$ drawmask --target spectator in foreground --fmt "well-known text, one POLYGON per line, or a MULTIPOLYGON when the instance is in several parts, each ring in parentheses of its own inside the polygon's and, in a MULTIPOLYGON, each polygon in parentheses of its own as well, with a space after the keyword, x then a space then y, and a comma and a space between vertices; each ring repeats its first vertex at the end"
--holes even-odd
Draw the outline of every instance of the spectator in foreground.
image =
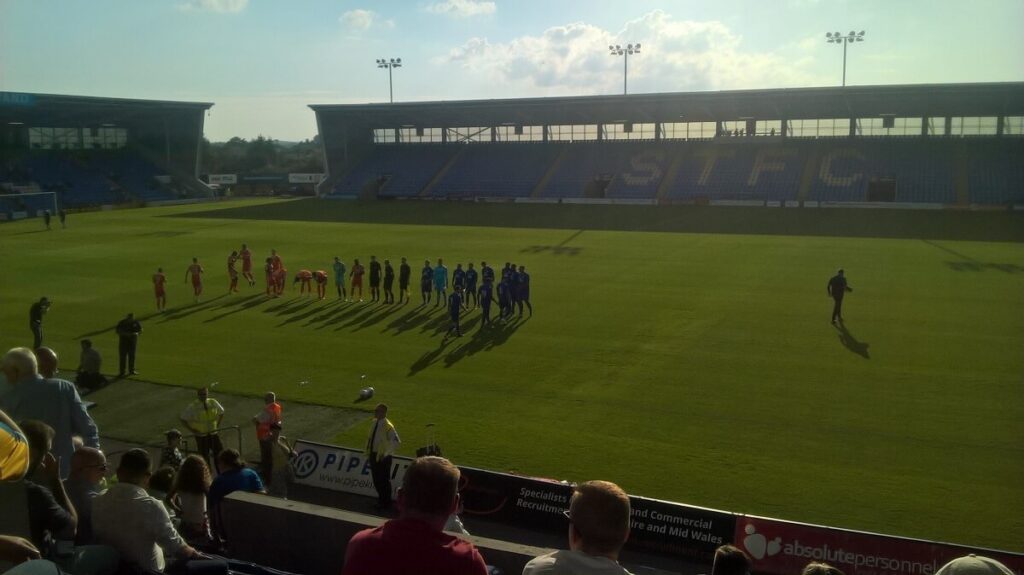
POLYGON ((117 471, 118 482, 106 492, 95 499, 93 509, 93 527, 96 540, 110 545, 120 551, 122 562, 134 568, 150 571, 164 571, 167 566, 165 556, 180 564, 202 558, 201 554, 185 542, 174 527, 162 503, 145 492, 151 473, 151 458, 145 450, 136 448, 123 453, 117 471))
POLYGON ((361 531, 353 536, 347 546, 343 575, 394 575, 432 573, 486 575, 487 567, 479 551, 469 542, 443 532, 443 528, 448 519, 458 508, 460 499, 457 490, 460 474, 458 469, 445 458, 430 456, 418 458, 409 465, 398 493, 399 518, 391 520, 379 527, 361 531))
POLYGON ((76 450, 72 458, 70 475, 64 483, 65 489, 78 515, 78 530, 75 539, 76 544, 87 544, 92 542, 92 529, 91 516, 93 499, 103 491, 102 483, 108 467, 105 455, 99 449, 84 446, 76 450))
POLYGON ((800 575, 845 575, 843 571, 825 562, 814 562, 812 561, 805 566, 800 575))
POLYGON ((45 558, 52 560, 65 571, 79 575, 107 575, 117 570, 118 554, 111 548, 97 545, 74 546, 70 543, 75 537, 78 524, 77 512, 70 500, 59 477, 59 468, 51 449, 54 433, 53 429, 43 422, 30 420, 22 422, 20 426, 26 436, 30 450, 30 470, 24 481, 32 542, 45 558))
POLYGON ((751 561, 748 555, 740 549, 732 545, 727 544, 718 547, 715 551, 711 575, 750 575, 751 561))
POLYGON ((88 339, 84 339, 80 342, 82 348, 79 365, 77 369, 77 376, 75 382, 80 388, 84 388, 90 390, 95 390, 104 386, 108 383, 106 378, 101 374, 102 358, 99 352, 93 348, 92 341, 88 339))
POLYGON ((208 511, 214 531, 219 537, 223 538, 224 533, 220 519, 220 504, 224 497, 236 491, 257 492, 265 492, 263 483, 258 474, 247 466, 236 449, 226 449, 220 453, 218 460, 220 473, 212 482, 208 496, 208 511))
POLYGON ((180 524, 175 519, 178 511, 169 503, 169 494, 172 492, 176 475, 175 469, 169 466, 161 466, 152 473, 146 490, 149 495, 162 502, 164 506, 176 527, 180 524))
POLYGON ((952 560, 937 571, 935 575, 1014 575, 1012 570, 1000 562, 987 557, 972 554, 952 560))
POLYGON ((46 347, 39 347, 34 350, 37 360, 40 375, 47 379, 53 379, 58 372, 58 358, 57 354, 52 348, 46 347))
POLYGON ((546 575, 580 573, 603 575, 629 575, 628 571, 618 564, 618 555, 629 536, 630 520, 630 505, 628 497, 623 490, 613 483, 605 481, 591 481, 577 485, 570 501, 570 508, 567 514, 569 521, 569 550, 562 550, 534 558, 523 568, 523 575, 546 575))
POLYGON ((210 470, 205 461, 197 455, 189 455, 183 463, 170 490, 169 499, 179 512, 181 534, 190 542, 194 544, 209 544, 212 540, 207 513, 207 499, 212 483, 210 470))
POLYGON ((99 437, 97 428, 82 402, 73 384, 60 379, 46 380, 40 376, 36 356, 28 348, 13 348, 2 357, 2 369, 10 386, 9 391, 0 397, 0 407, 16 420, 39 420, 54 429, 53 450, 60 467, 60 477, 65 478, 69 475, 71 460, 74 452, 73 435, 80 435, 84 445, 99 449, 99 437))
POLYGON ((28 471, 30 458, 28 443, 22 431, 7 414, 0 410, 0 482, 17 481, 21 480, 28 471))
POLYGON ((184 456, 180 448, 181 446, 182 435, 180 431, 176 429, 171 429, 165 432, 166 445, 162 448, 160 461, 159 464, 161 467, 168 466, 176 470, 180 468, 184 460, 184 456))

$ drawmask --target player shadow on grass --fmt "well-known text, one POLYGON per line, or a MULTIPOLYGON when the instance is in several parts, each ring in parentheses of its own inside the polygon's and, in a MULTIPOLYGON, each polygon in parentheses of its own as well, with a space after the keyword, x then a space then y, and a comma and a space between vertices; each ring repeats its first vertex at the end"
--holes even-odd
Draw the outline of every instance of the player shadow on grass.
MULTIPOLYGON (((284 326, 296 322, 301 321, 321 311, 321 306, 314 306, 306 311, 292 316, 279 323, 276 327, 284 326)), ((301 305, 295 307, 290 310, 293 313, 298 312, 309 306, 313 302, 310 297, 310 300, 301 305)), ((282 315, 286 312, 279 312, 278 315, 282 315)))
POLYGON ((479 319, 467 322, 463 330, 464 336, 460 341, 461 345, 450 352, 444 359, 445 367, 449 368, 459 361, 482 351, 489 351, 507 342, 511 335, 523 325, 530 317, 522 319, 514 319, 507 322, 495 321, 488 325, 483 325, 469 333, 479 319))
MULTIPOLYGON (((75 339, 80 339, 89 338, 109 332, 113 332, 117 329, 115 324, 111 324, 111 325, 89 332, 78 335, 75 339)), ((136 316, 136 320, 140 322, 145 322, 150 319, 163 315, 160 311, 155 311, 143 316, 136 316)))
POLYGON ((868 350, 870 343, 859 341, 846 327, 842 322, 834 325, 839 333, 839 340, 844 346, 852 352, 861 356, 865 359, 871 359, 868 350))
POLYGON ((309 319, 302 327, 313 327, 313 329, 321 330, 333 324, 338 319, 345 317, 354 311, 354 307, 345 303, 341 300, 335 299, 320 309, 321 313, 309 319))
POLYGON ((358 331, 369 328, 383 321, 393 314, 401 309, 401 306, 393 304, 379 306, 375 313, 365 318, 360 322, 358 323, 353 331, 358 331))
POLYGON ((204 323, 210 323, 222 319, 226 317, 252 308, 262 304, 265 300, 264 294, 253 294, 248 296, 222 304, 216 309, 232 308, 236 308, 204 320, 204 323))
POLYGON ((385 333, 391 329, 395 330, 394 336, 415 328, 428 321, 437 309, 432 307, 420 304, 400 317, 393 319, 380 333, 385 333))
POLYGON ((453 340, 446 339, 442 339, 438 347, 425 353, 410 366, 407 377, 411 377, 435 363, 439 361, 446 348, 453 340))
POLYGON ((171 308, 163 313, 160 323, 163 323, 174 320, 181 319, 202 311, 206 311, 218 307, 213 304, 226 297, 228 294, 221 294, 208 300, 195 303, 187 304, 171 308))

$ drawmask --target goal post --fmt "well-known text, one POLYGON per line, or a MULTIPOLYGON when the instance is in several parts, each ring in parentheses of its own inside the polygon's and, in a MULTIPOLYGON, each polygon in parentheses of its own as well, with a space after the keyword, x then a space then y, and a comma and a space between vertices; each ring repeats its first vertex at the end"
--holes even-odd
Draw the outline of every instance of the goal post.
POLYGON ((11 220, 40 216, 44 210, 48 210, 56 218, 59 208, 57 192, 28 192, 26 193, 0 193, 0 220, 6 219, 11 220))

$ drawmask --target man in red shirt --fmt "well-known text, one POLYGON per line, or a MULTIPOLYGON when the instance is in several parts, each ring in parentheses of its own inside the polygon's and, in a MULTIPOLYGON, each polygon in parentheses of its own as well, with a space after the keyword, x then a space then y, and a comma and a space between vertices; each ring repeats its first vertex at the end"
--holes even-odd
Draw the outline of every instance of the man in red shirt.
POLYGON ((233 251, 229 256, 227 262, 228 275, 230 280, 229 293, 234 293, 238 292, 238 273, 235 266, 239 258, 238 251, 233 251))
POLYGON ((326 271, 322 270, 317 270, 313 272, 313 279, 316 281, 318 298, 321 300, 325 299, 327 282, 328 276, 326 271))
POLYGON ((158 311, 164 311, 166 304, 166 296, 165 287, 166 277, 161 268, 158 268, 157 272, 153 275, 152 279, 154 286, 157 307, 158 311))
POLYGON ((282 258, 277 254, 276 249, 271 249, 271 263, 275 285, 275 292, 278 296, 284 293, 286 274, 287 270, 284 268, 282 258))
POLYGON ((458 508, 460 499, 457 490, 460 474, 459 469, 444 458, 431 456, 418 458, 409 465, 398 493, 399 518, 391 520, 377 528, 364 530, 354 535, 348 543, 342 575, 418 575, 426 573, 442 573, 448 575, 487 575, 487 567, 480 553, 469 541, 444 533, 443 528, 448 518, 458 508))
POLYGON ((198 262, 197 258, 193 257, 192 260, 192 264, 187 268, 186 275, 186 282, 191 275, 192 284, 194 291, 194 301, 199 302, 200 295, 202 294, 202 275, 204 271, 202 267, 198 262))
POLYGON ((301 269, 296 274, 293 280, 293 284, 301 282, 300 287, 300 295, 312 294, 312 285, 311 283, 313 275, 309 270, 301 269))
POLYGON ((252 252, 247 248, 247 244, 243 243, 239 252, 239 256, 242 261, 242 275, 249 282, 250 287, 255 286, 255 279, 252 272, 252 252))
POLYGON ((359 302, 363 302, 362 295, 362 287, 363 281, 362 279, 366 269, 360 264, 358 259, 355 259, 350 273, 351 283, 351 289, 352 299, 355 300, 357 287, 359 294, 359 302))
POLYGON ((276 297, 276 281, 275 274, 272 263, 272 258, 266 258, 264 267, 266 283, 266 296, 271 296, 276 297))

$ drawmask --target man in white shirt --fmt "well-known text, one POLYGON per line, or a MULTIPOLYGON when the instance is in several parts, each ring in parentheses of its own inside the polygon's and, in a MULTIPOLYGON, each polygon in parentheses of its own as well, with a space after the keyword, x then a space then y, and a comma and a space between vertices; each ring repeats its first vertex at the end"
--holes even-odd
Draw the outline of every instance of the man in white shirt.
POLYGON ((562 550, 534 558, 523 568, 523 575, 570 575, 577 574, 600 575, 630 575, 617 561, 619 553, 629 536, 630 516, 630 505, 628 497, 616 484, 605 481, 590 481, 576 486, 567 515, 569 519, 569 550, 562 550))
POLYGON ((147 494, 146 490, 151 472, 151 458, 145 450, 135 448, 122 454, 117 471, 118 482, 93 500, 92 520, 94 541, 117 548, 123 562, 148 571, 164 571, 167 566, 166 558, 172 561, 184 561, 204 558, 201 554, 185 542, 173 525, 163 503, 147 494))

